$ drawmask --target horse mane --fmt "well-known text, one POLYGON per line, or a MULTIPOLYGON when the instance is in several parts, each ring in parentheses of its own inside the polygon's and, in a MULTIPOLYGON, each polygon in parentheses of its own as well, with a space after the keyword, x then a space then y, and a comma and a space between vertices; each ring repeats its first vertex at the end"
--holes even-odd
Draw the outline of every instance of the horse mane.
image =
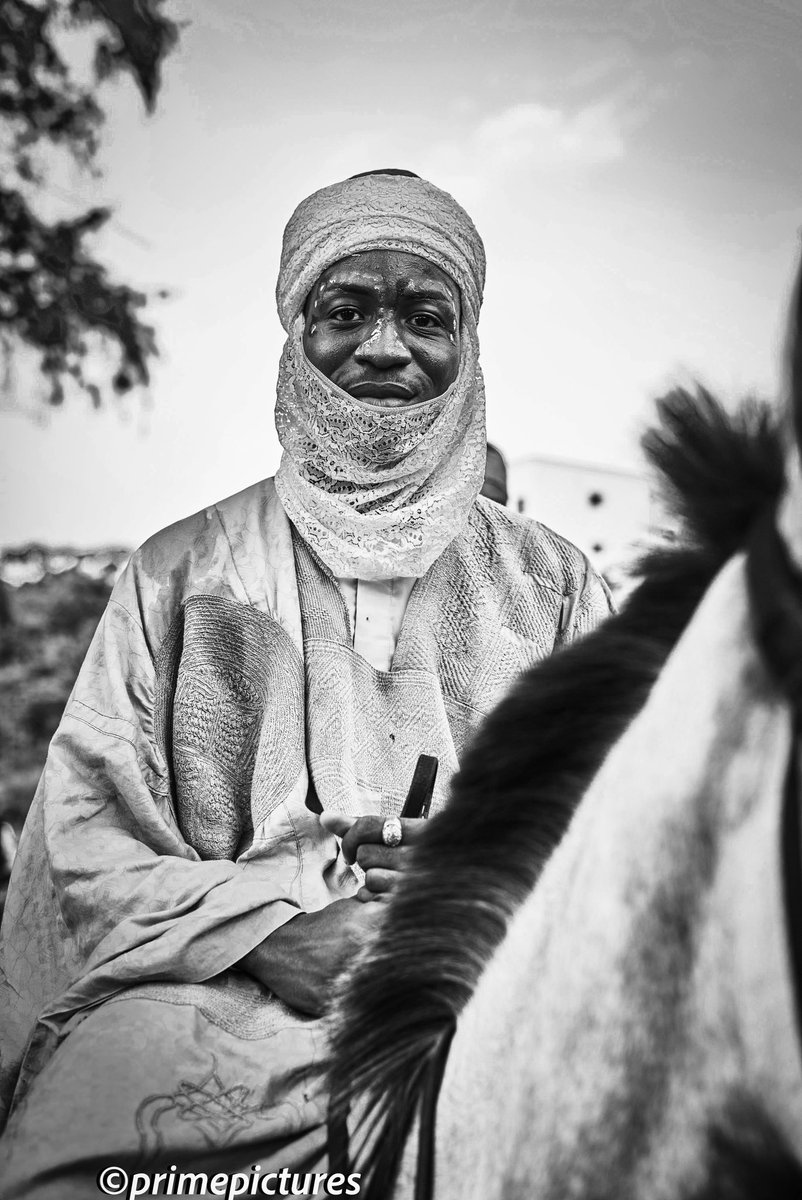
POLYGON ((641 440, 645 454, 662 483, 669 508, 681 524, 676 542, 651 551, 639 563, 640 582, 622 609, 591 634, 561 650, 526 672, 480 727, 453 782, 449 804, 430 823, 389 906, 379 934, 344 978, 335 1010, 331 1069, 332 1113, 341 1121, 351 1105, 358 1107, 362 1196, 382 1200, 391 1194, 400 1159, 427 1080, 513 913, 529 894, 604 757, 642 707, 664 663, 717 572, 743 544, 753 520, 779 497, 783 484, 783 448, 776 413, 752 399, 730 415, 708 391, 698 386, 694 394, 679 388, 657 402, 658 422, 641 440))

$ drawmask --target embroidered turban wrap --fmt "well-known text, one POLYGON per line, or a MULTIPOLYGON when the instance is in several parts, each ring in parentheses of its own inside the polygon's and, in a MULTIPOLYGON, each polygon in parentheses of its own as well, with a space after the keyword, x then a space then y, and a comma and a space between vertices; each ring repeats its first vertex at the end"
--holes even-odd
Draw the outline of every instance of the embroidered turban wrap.
POLYGON ((276 479, 277 492, 292 523, 335 575, 370 580, 422 575, 464 526, 483 481, 485 458, 484 388, 478 358, 477 326, 485 278, 484 246, 469 216, 450 195, 417 176, 374 174, 353 178, 315 192, 298 206, 285 230, 277 293, 278 312, 288 336, 280 364, 277 391, 276 425, 283 453, 276 479), (346 257, 373 249, 389 249, 416 255, 439 266, 459 287, 461 303, 460 362, 456 379, 440 397, 399 408, 386 408, 351 396, 319 372, 307 359, 303 347, 303 303, 324 270, 346 257))

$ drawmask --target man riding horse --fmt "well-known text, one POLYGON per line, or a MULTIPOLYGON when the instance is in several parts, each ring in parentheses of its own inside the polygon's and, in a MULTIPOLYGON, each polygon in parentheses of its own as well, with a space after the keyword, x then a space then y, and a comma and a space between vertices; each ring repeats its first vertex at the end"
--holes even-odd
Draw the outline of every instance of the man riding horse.
POLYGON ((476 331, 484 280, 484 247, 468 215, 448 194, 408 172, 380 171, 329 186, 302 201, 286 229, 276 298, 287 339, 279 370, 276 422, 283 454, 277 475, 169 527, 139 548, 117 583, 55 737, 19 849, 5 914, 1 1092, 9 1111, 3 1170, 14 1195, 82 1195, 101 1167, 157 1159, 198 1163, 230 1149, 231 1162, 284 1170, 324 1156, 326 1101, 321 1064, 328 1050, 322 1020, 334 977, 373 928, 381 906, 365 902, 393 889, 416 826, 399 818, 419 754, 440 762, 431 808, 438 810, 475 725, 524 668, 597 624, 610 610, 608 593, 582 553, 550 531, 479 496, 485 465, 484 395, 476 331))

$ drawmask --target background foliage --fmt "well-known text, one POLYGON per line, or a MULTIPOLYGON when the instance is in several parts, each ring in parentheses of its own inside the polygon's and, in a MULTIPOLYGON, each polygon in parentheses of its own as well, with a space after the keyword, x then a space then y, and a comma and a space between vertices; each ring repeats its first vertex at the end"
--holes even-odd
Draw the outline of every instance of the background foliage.
POLYGON ((156 103, 163 60, 177 43, 178 26, 164 15, 161 0, 0 0, 0 347, 7 360, 20 351, 31 353, 45 383, 44 400, 59 405, 72 388, 85 392, 99 406, 106 395, 120 394, 149 380, 149 361, 156 351, 154 329, 142 318, 147 296, 113 276, 93 254, 90 237, 109 220, 109 208, 91 207, 67 220, 47 220, 39 202, 59 154, 67 156, 84 171, 94 174, 104 114, 97 94, 101 82, 127 72, 135 82, 149 111, 156 103), (86 371, 91 357, 93 372, 86 371))

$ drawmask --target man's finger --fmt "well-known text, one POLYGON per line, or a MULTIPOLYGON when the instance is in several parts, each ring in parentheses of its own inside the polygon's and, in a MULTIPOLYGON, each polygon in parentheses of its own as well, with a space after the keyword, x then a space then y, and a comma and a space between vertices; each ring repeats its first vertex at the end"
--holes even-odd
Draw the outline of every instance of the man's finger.
POLYGON ((403 846, 395 848, 388 847, 372 843, 361 843, 357 849, 356 862, 365 870, 372 868, 385 868, 389 870, 399 871, 403 869, 407 852, 403 846))
POLYGON ((339 837, 343 837, 351 828, 355 823, 357 818, 334 812, 322 812, 319 816, 320 825, 328 832, 334 834, 339 837))
POLYGON ((351 826, 343 837, 342 849, 346 862, 353 863, 356 859, 359 846, 364 843, 381 844, 381 832, 384 822, 383 817, 372 815, 367 815, 358 818, 351 826))
POLYGON ((385 894, 394 890, 402 877, 398 871, 375 868, 367 871, 365 877, 365 887, 374 894, 385 894))
MULTIPOLYGON (((386 818, 373 815, 366 815, 357 819, 343 838, 342 848, 346 861, 350 863, 356 862, 358 847, 363 844, 382 845, 382 831, 386 818)), ((402 827, 402 844, 405 846, 415 844, 426 829, 427 823, 424 819, 403 819, 401 823, 402 827)))

